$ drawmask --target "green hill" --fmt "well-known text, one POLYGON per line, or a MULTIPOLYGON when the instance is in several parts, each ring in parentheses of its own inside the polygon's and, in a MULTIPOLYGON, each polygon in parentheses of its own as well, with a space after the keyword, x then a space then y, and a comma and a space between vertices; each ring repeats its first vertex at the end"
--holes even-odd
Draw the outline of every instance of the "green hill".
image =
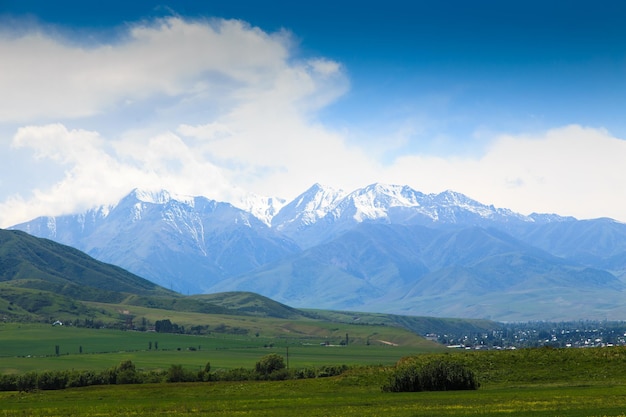
POLYGON ((142 295, 173 295, 174 293, 116 266, 97 261, 84 253, 68 246, 62 245, 46 239, 37 238, 20 231, 0 230, 0 281, 20 281, 20 287, 40 287, 44 285, 50 290, 70 295, 74 298, 100 301, 114 293, 130 293, 142 295))
POLYGON ((291 319, 297 319, 305 317, 311 317, 311 314, 291 307, 255 293, 247 292, 225 292, 223 293, 207 294, 192 296, 189 298, 210 303, 214 305, 223 307, 240 314, 268 317, 291 319))
MULTIPOLYGON (((37 238, 20 231, 0 230, 0 317, 15 321, 48 321, 59 318, 66 320, 97 320, 122 326, 131 324, 121 311, 142 311, 141 317, 165 318, 165 312, 180 325, 191 326, 212 321, 207 315, 219 315, 222 322, 224 317, 252 317, 256 319, 278 319, 282 320, 359 325, 385 326, 408 330, 413 333, 444 332, 452 328, 493 329, 497 323, 487 321, 442 319, 423 317, 409 317, 368 313, 334 312, 296 309, 251 292, 232 292, 187 296, 172 292, 116 266, 100 262, 73 248, 45 239, 37 238)), ((278 332, 292 331, 307 332, 300 329, 282 329, 278 332)), ((241 327, 241 322, 233 323, 231 327, 241 327)))

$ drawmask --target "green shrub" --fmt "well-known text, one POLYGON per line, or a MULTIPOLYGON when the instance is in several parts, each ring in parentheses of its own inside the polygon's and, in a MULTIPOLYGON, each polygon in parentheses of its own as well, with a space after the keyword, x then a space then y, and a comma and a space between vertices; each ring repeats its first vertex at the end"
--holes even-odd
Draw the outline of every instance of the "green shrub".
POLYGON ((0 391, 16 391, 17 389, 17 375, 0 375, 0 391))
POLYGON ((261 358, 259 362, 256 363, 255 368, 256 373, 262 378, 270 378, 271 374, 272 374, 285 368, 286 366, 283 357, 275 353, 272 353, 261 358))
POLYGON ((115 370, 115 384, 134 384, 140 382, 140 379, 135 366, 129 359, 125 361, 121 362, 115 370))
POLYGON ((345 365, 327 365, 319 367, 317 372, 316 377, 329 377, 341 375, 343 373, 348 370, 348 366, 344 364, 345 365))
POLYGON ((438 359, 427 363, 409 362, 399 364, 394 370, 388 381, 383 385, 382 390, 388 392, 442 391, 455 390, 474 390, 478 388, 479 384, 473 372, 466 367, 458 363, 438 359))
POLYGON ((38 374, 37 377, 37 388, 41 390, 58 390, 66 388, 68 380, 68 373, 63 371, 45 371, 38 374))
POLYGON ((171 365, 167 372, 166 378, 166 382, 196 382, 203 379, 198 379, 198 373, 186 370, 180 365, 171 365))
POLYGON ((17 390, 24 392, 29 392, 35 390, 37 386, 37 374, 34 372, 28 372, 17 377, 17 390))
POLYGON ((211 374, 212 380, 219 381, 243 381, 254 380, 258 378, 258 374, 256 374, 253 370, 242 368, 234 368, 236 369, 225 370, 221 370, 211 374))

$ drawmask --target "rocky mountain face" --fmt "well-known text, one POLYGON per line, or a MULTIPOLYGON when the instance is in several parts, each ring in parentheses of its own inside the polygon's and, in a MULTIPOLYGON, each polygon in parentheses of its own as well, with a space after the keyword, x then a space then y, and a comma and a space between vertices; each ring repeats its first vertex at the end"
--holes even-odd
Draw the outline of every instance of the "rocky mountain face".
POLYGON ((163 286, 185 294, 236 290, 256 292, 296 307, 389 312, 407 314, 504 320, 621 319, 626 315, 623 301, 626 273, 626 225, 609 219, 581 220, 550 214, 524 215, 485 205, 453 191, 427 195, 406 186, 376 184, 348 193, 316 184, 288 204, 276 199, 251 199, 243 209, 201 197, 176 196, 165 191, 150 193, 135 190, 117 204, 74 215, 40 218, 13 227, 40 237, 45 237, 77 248, 102 261, 115 264, 163 286))

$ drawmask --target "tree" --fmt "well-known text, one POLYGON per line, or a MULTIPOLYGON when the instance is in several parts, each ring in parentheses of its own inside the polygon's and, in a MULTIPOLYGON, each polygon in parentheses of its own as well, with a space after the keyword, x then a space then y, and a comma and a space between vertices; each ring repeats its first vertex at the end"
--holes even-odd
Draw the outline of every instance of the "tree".
POLYGON ((185 372, 182 366, 183 365, 171 365, 169 369, 168 370, 166 380, 168 382, 181 382, 185 381, 185 372))
POLYGON ((283 357, 275 353, 273 353, 262 357, 260 361, 256 363, 255 368, 256 373, 263 377, 267 378, 273 373, 280 370, 284 369, 286 366, 283 357))
POLYGON ((172 333, 173 331, 173 325, 169 319, 164 319, 166 320, 157 320, 155 323, 155 331, 158 333, 172 333))
POLYGON ((131 384, 139 382, 139 377, 137 373, 135 365, 129 360, 125 360, 119 364, 115 371, 115 384, 131 384))

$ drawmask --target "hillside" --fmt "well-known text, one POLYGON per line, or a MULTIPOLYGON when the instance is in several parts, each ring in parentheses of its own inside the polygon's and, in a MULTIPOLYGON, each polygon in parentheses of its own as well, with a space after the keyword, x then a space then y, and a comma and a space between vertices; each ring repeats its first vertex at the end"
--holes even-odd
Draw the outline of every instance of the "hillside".
MULTIPOLYGON (((318 334, 320 330, 310 329, 333 327, 330 323, 364 324, 365 320, 361 323, 352 323, 348 320, 319 311, 314 312, 299 310, 255 293, 245 292, 231 292, 190 296, 184 296, 168 290, 117 267, 100 262, 73 248, 44 239, 34 237, 20 231, 0 230, 0 315, 8 320, 37 321, 50 322, 59 319, 84 323, 96 321, 119 327, 127 328, 146 319, 150 324, 166 316, 184 326, 196 326, 211 323, 233 323, 225 329, 237 328, 251 332, 253 328, 249 317, 253 317, 255 321, 267 319, 261 327, 274 329, 270 333, 281 334, 285 332, 283 326, 294 326, 296 321, 308 322, 298 332, 304 334, 308 331, 318 334)), ((368 320, 368 324, 376 326, 380 325, 406 329, 414 333, 443 332, 450 329, 450 322, 444 319, 390 318, 382 314, 375 320, 368 320), (420 322, 427 323, 426 327, 415 325, 420 322)), ((483 328, 488 329, 498 325, 493 322, 485 322, 483 328)))
POLYGON ((175 294, 145 279, 139 277, 119 267, 98 261, 78 250, 46 239, 37 238, 21 231, 9 230, 0 230, 0 281, 19 281, 19 286, 28 287, 37 287, 42 280, 51 289, 70 294, 75 298, 99 301, 113 293, 130 293, 142 295, 170 295, 175 294))

